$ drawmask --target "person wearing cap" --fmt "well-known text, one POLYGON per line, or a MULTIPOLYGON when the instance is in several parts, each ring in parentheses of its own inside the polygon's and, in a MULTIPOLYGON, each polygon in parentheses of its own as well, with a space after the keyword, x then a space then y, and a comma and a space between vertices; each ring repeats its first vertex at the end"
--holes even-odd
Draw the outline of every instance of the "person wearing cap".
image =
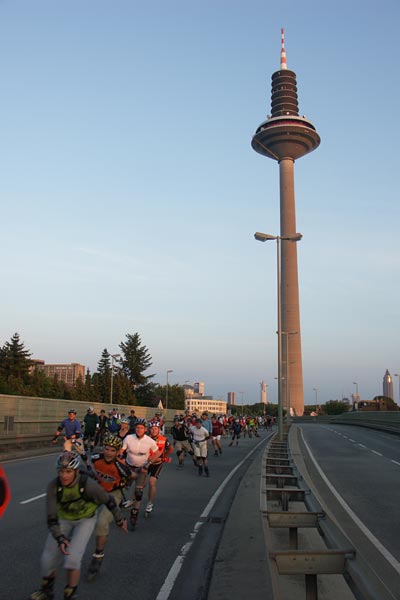
POLYGON ((203 473, 203 466, 204 468, 205 476, 209 477, 209 470, 207 460, 208 446, 207 442, 210 436, 208 430, 202 426, 202 421, 200 418, 196 418, 195 425, 190 426, 190 430, 192 435, 194 446, 194 450, 195 456, 197 460, 198 472, 200 477, 203 473))
POLYGON ((79 470, 80 458, 77 453, 70 451, 65 451, 57 457, 56 465, 58 476, 50 482, 47 488, 47 521, 49 532, 41 558, 41 571, 42 577, 40 589, 30 595, 30 600, 52 600, 54 596, 54 586, 57 567, 62 562, 67 575, 67 583, 64 589, 64 600, 74 600, 79 582, 82 558, 89 540, 96 525, 96 511, 102 505, 106 505, 111 512, 118 527, 127 532, 126 520, 122 518, 120 510, 113 496, 105 491, 98 483, 79 470))
POLYGON ((84 429, 83 442, 86 450, 90 449, 90 451, 93 451, 97 429, 99 428, 99 417, 96 413, 93 406, 89 406, 87 409, 87 412, 83 420, 84 424, 84 429))
POLYGON ((110 433, 115 434, 119 432, 120 428, 120 421, 116 416, 113 410, 109 410, 107 419, 106 420, 106 429, 108 433, 110 433))
POLYGON ((81 443, 82 433, 81 425, 76 416, 76 410, 72 408, 68 412, 68 417, 62 421, 58 427, 53 439, 52 442, 56 443, 63 430, 65 431, 64 442, 64 450, 70 451, 73 448, 80 453, 84 452, 83 444, 81 443))

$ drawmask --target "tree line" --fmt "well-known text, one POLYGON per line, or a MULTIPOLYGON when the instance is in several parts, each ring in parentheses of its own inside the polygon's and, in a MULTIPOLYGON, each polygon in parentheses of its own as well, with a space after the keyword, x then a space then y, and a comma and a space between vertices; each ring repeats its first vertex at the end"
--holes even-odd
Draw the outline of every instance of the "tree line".
MULTIPOLYGON (((92 373, 87 369, 84 379, 80 375, 73 386, 68 385, 57 377, 47 377, 31 358, 32 354, 25 346, 17 332, 0 349, 0 393, 4 394, 61 399, 69 399, 76 401, 110 403, 112 386, 112 402, 118 404, 156 406, 161 399, 165 404, 166 388, 152 381, 156 374, 147 374, 152 364, 152 358, 148 349, 142 342, 139 333, 127 334, 125 340, 119 344, 120 352, 113 357, 105 347, 99 359, 96 372, 92 373)), ((184 409, 184 388, 176 384, 168 386, 168 408, 184 409)))

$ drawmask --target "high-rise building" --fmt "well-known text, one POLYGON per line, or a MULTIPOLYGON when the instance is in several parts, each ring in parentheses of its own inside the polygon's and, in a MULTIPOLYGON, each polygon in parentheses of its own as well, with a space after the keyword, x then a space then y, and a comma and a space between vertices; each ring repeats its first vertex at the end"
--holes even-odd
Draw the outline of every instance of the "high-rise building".
POLYGON ((228 392, 227 397, 227 403, 231 405, 235 405, 236 403, 236 393, 234 392, 228 392))
POLYGON ((267 385, 265 381, 261 381, 260 384, 260 402, 264 404, 267 404, 267 385))
POLYGON ((205 386, 204 382, 195 382, 193 388, 194 386, 194 393, 196 394, 200 394, 202 397, 204 394, 204 386, 205 386))
POLYGON ((260 125, 252 139, 252 146, 255 151, 278 162, 280 178, 280 218, 281 258, 281 327, 282 337, 281 354, 286 359, 282 362, 281 383, 281 403, 284 398, 290 398, 290 404, 295 414, 302 415, 304 411, 304 403, 299 302, 297 254, 297 242, 285 238, 296 235, 295 195, 294 190, 294 161, 320 146, 320 138, 313 124, 303 116, 299 116, 296 74, 287 68, 284 40, 284 30, 281 29, 281 54, 280 69, 272 75, 271 115, 260 125), (285 388, 289 381, 288 395, 285 388), (290 379, 288 375, 288 365, 290 365, 290 379), (297 334, 289 336, 289 332, 297 334))
POLYGON ((387 369, 383 378, 383 396, 390 397, 393 401, 394 399, 393 380, 388 370, 387 369))
POLYGON ((37 366, 38 370, 42 370, 47 377, 52 377, 57 376, 60 381, 62 381, 68 385, 74 385, 80 376, 84 382, 85 376, 85 366, 77 363, 72 363, 70 364, 42 364, 37 366))

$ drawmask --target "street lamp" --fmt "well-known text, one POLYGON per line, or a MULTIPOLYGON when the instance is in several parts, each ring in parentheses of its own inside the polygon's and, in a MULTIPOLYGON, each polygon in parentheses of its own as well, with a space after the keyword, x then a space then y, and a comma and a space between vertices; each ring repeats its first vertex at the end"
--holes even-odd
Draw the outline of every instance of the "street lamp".
POLYGON ((119 354, 114 354, 112 355, 111 356, 111 374, 110 393, 110 404, 114 403, 113 402, 113 386, 114 366, 114 361, 119 359, 122 356, 119 354))
POLYGON ((315 391, 315 399, 316 409, 317 411, 318 401, 318 390, 317 388, 313 388, 313 391, 315 391))
POLYGON ((168 409, 168 386, 169 388, 168 379, 169 373, 171 373, 174 371, 170 369, 166 371, 166 407, 164 408, 168 409))
POLYGON ((254 236, 257 241, 264 242, 272 240, 276 240, 277 244, 277 309, 278 313, 277 317, 278 321, 278 401, 278 437, 279 441, 283 441, 283 421, 282 398, 282 329, 281 325, 282 317, 281 294, 281 240, 285 240, 295 242, 302 240, 302 233, 296 233, 291 235, 279 236, 275 236, 257 231, 254 236))
POLYGON ((243 402, 244 392, 242 391, 238 392, 241 394, 241 414, 243 418, 243 402))
POLYGON ((358 399, 358 394, 359 396, 358 391, 358 384, 357 382, 353 382, 353 385, 357 386, 356 387, 356 391, 357 401, 358 399))

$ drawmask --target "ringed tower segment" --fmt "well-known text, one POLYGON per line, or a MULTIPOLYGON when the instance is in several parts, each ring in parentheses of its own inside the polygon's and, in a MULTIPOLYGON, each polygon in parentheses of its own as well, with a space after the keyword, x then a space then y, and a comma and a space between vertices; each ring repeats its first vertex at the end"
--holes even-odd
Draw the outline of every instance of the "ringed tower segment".
MULTIPOLYGON (((280 186, 280 237, 294 235, 296 231, 295 198, 294 189, 294 161, 316 149, 320 143, 320 138, 313 124, 303 116, 299 116, 296 74, 287 68, 284 40, 284 30, 281 29, 281 52, 280 69, 272 74, 271 114, 257 129, 251 143, 254 151, 279 162, 280 186)), ((281 293, 282 337, 282 391, 283 399, 289 398, 289 403, 296 415, 302 415, 304 411, 304 401, 302 365, 297 254, 296 242, 281 239, 281 293), (297 332, 297 335, 284 335, 289 332, 297 332), (289 386, 287 391, 287 381, 289 386)))

